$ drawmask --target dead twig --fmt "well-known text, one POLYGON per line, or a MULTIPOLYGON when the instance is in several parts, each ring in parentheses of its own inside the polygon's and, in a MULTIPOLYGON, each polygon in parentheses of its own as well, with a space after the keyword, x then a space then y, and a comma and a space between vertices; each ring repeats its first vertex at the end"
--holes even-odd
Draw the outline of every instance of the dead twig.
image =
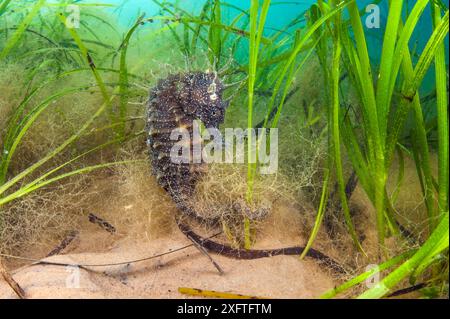
POLYGON ((179 287, 178 290, 181 294, 185 294, 193 296, 200 296, 208 298, 212 298, 233 299, 266 299, 265 297, 251 296, 239 294, 224 292, 223 292, 208 290, 199 289, 197 288, 179 287))
POLYGON ((0 272, 2 276, 9 286, 10 286, 20 299, 26 299, 25 292, 20 286, 13 278, 6 269, 3 264, 1 257, 0 258, 0 272))
POLYGON ((190 236, 188 234, 187 237, 193 243, 195 247, 207 257, 218 271, 221 276, 222 274, 223 276, 224 272, 221 268, 215 261, 208 253, 204 247, 203 247, 190 236))

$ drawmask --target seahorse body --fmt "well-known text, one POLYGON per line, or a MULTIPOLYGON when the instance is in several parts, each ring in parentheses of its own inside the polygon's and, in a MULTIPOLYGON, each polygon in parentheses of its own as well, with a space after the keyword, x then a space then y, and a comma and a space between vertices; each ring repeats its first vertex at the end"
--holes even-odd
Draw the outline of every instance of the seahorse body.
MULTIPOLYGON (((196 147, 193 135, 193 128, 194 120, 198 119, 202 121, 206 128, 217 128, 224 120, 224 116, 227 104, 222 97, 224 87, 215 73, 190 72, 192 73, 171 75, 157 84, 150 92, 147 127, 148 135, 147 141, 154 172, 158 182, 170 195, 182 213, 201 219, 189 203, 189 199, 193 196, 196 184, 206 168, 206 163, 182 163, 174 162, 170 155, 173 147, 178 141, 171 139, 172 132, 183 130, 189 134, 190 140, 188 147, 191 151, 196 147)), ((192 240, 212 252, 239 259, 252 259, 268 257, 279 255, 300 255, 305 247, 294 247, 266 250, 248 250, 238 249, 203 238, 197 234, 178 216, 177 223, 181 231, 192 240)), ((339 272, 344 272, 343 268, 335 261, 317 250, 310 249, 307 255, 325 263, 329 267, 339 272)))
POLYGON ((159 183, 170 195, 182 212, 196 216, 195 212, 187 204, 188 200, 193 194, 196 183, 207 167, 205 163, 192 163, 192 161, 185 163, 174 162, 170 155, 173 147, 178 141, 171 139, 171 134, 183 131, 188 133, 190 141, 189 149, 192 155, 195 144, 201 141, 194 141, 193 130, 194 120, 198 119, 202 121, 207 128, 217 128, 224 120, 226 104, 222 99, 223 86, 214 73, 192 73, 172 75, 158 83, 152 90, 150 94, 147 128, 148 132, 148 137, 147 141, 150 149, 150 155, 153 166, 153 172, 159 183))

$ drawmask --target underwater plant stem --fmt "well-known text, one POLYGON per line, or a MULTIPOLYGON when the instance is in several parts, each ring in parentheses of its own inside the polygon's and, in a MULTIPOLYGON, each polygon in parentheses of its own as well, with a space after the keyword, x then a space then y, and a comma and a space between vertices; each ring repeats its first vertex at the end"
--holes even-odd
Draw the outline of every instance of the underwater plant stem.
MULTIPOLYGON (((256 78, 256 67, 257 61, 254 60, 257 59, 257 52, 255 53, 256 44, 257 20, 257 16, 258 12, 259 2, 255 0, 252 0, 251 2, 250 15, 251 13, 250 26, 250 36, 249 59, 249 67, 248 74, 249 72, 248 87, 248 114, 247 125, 248 129, 253 128, 253 119, 254 89, 256 78)), ((251 202, 253 193, 253 166, 251 163, 252 154, 253 134, 249 133, 248 136, 248 158, 247 181, 247 187, 246 198, 247 202, 251 202)))
POLYGON ((129 43, 131 38, 133 34, 140 25, 144 18, 144 15, 141 15, 127 33, 120 47, 121 51, 120 58, 119 81, 119 95, 120 93, 119 116, 117 120, 120 124, 116 131, 116 135, 120 137, 125 137, 126 124, 125 117, 126 119, 129 97, 129 89, 128 85, 129 83, 127 63, 127 55, 129 43))
POLYGON ((304 250, 300 256, 300 259, 303 259, 307 254, 316 238, 323 220, 324 215, 326 211, 329 194, 328 190, 330 182, 330 171, 328 168, 325 173, 323 184, 322 192, 319 207, 315 221, 314 227, 309 238, 304 250))
POLYGON ((366 255, 358 239, 351 217, 346 195, 341 152, 340 128, 340 117, 339 112, 340 108, 339 97, 340 63, 342 48, 340 38, 340 24, 341 20, 337 16, 335 25, 336 31, 336 37, 334 45, 334 52, 331 79, 332 80, 331 87, 331 95, 330 93, 332 109, 331 111, 332 115, 331 125, 333 148, 334 152, 335 168, 342 208, 344 213, 345 220, 350 234, 355 245, 359 251, 366 255))
MULTIPOLYGON (((250 36, 249 59, 248 99, 248 120, 247 126, 250 131, 253 127, 253 118, 254 96, 258 59, 261 41, 263 35, 264 27, 271 0, 264 0, 258 22, 259 0, 252 0, 250 11, 250 36)), ((253 152, 257 152, 258 151, 253 149, 253 140, 255 137, 250 133, 248 136, 248 160, 247 183, 247 191, 246 196, 247 202, 251 203, 253 200, 253 189, 257 163, 251 163, 254 156, 253 152)))
POLYGON ((367 122, 368 126, 367 131, 367 145, 369 153, 369 167, 372 171, 374 182, 374 203, 376 214, 378 237, 380 247, 385 250, 384 244, 385 238, 385 190, 387 178, 385 168, 384 150, 382 146, 378 118, 378 114, 375 96, 372 74, 367 45, 359 11, 355 2, 349 5, 350 18, 354 33, 360 66, 359 79, 362 90, 363 107, 368 117, 367 122))
MULTIPOLYGON (((411 105, 413 111, 415 123, 415 128, 414 126, 416 151, 415 162, 417 168, 418 174, 420 174, 422 182, 422 190, 425 200, 425 205, 427 210, 429 221, 429 228, 430 232, 434 229, 435 221, 435 206, 433 186, 428 141, 422 111, 422 106, 421 106, 419 93, 417 92, 414 97, 412 103, 403 98, 402 104, 411 105)), ((404 56, 404 60, 402 64, 402 70, 405 75, 411 82, 414 77, 414 71, 411 56, 408 51, 404 56)))
MULTIPOLYGON (((439 47, 436 53, 435 62, 436 93, 438 126, 438 180, 439 188, 438 193, 439 213, 441 214, 448 211, 449 179, 449 142, 448 138, 449 134, 448 113, 448 100, 446 84, 447 74, 446 75, 447 70, 445 54, 445 45, 442 43, 439 47)), ((432 9, 434 27, 440 24, 442 19, 440 7, 435 3, 431 3, 432 9)))
POLYGON ((403 0, 395 0, 393 1, 389 1, 389 14, 387 20, 386 30, 384 36, 382 48, 380 68, 378 78, 376 94, 376 98, 379 124, 381 139, 381 143, 384 144, 387 135, 388 117, 391 99, 388 89, 392 81, 391 78, 391 70, 393 63, 398 31, 403 7, 403 0))
MULTIPOLYGON (((250 17, 250 36, 249 59, 249 63, 248 96, 248 120, 247 126, 249 131, 248 138, 248 152, 247 185, 246 200, 250 205, 253 201, 254 182, 257 166, 257 156, 258 150, 253 148, 254 144, 253 139, 257 137, 252 135, 253 123, 254 92, 256 79, 259 52, 266 19, 270 5, 271 0, 264 0, 258 22, 259 0, 251 0, 250 17), (256 157, 255 163, 251 160, 256 157)), ((248 217, 244 217, 244 241, 246 249, 250 249, 251 243, 251 236, 250 221, 248 217)))

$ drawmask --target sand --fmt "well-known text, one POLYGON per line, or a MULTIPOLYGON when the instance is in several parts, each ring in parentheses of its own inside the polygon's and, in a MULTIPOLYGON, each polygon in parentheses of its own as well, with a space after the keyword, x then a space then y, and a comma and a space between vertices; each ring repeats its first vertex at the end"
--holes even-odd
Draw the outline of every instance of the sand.
MULTIPOLYGON (((295 256, 282 256, 253 260, 237 260, 215 255, 211 255, 225 272, 221 276, 209 260, 193 246, 181 251, 141 262, 109 267, 91 267, 87 270, 60 266, 34 265, 9 259, 4 260, 9 272, 25 291, 27 298, 191 298, 178 292, 180 286, 255 296, 277 298, 316 298, 328 290, 343 282, 347 278, 339 278, 312 259, 301 260, 295 256), (79 285, 76 281, 79 270, 79 285)), ((99 176, 85 192, 95 194, 85 205, 78 224, 79 236, 59 255, 44 259, 52 262, 100 264, 129 261, 148 257, 191 244, 189 240, 178 230, 173 219, 176 209, 171 200, 158 186, 146 170, 126 170, 121 174, 99 176), (89 223, 87 216, 92 211, 112 223, 118 230, 113 236, 96 225, 89 223)), ((259 225, 254 249, 275 248, 306 244, 314 218, 314 208, 283 200, 276 200, 271 215, 259 225)), ((363 270, 366 264, 376 259, 377 246, 372 207, 361 188, 357 187, 352 200, 352 209, 358 213, 354 217, 357 230, 363 237, 363 246, 371 257, 369 261, 358 257, 347 235, 330 240, 322 229, 313 246, 344 264, 355 274, 363 270)), ((423 211, 417 184, 408 160, 405 178, 409 185, 409 191, 400 193, 399 202, 409 206, 401 210, 409 213, 405 221, 413 220, 412 211, 419 213, 423 211), (414 189, 415 202, 410 198, 414 189)), ((20 252, 20 256, 42 258, 59 244, 61 237, 53 238, 50 231, 50 239, 42 241, 50 245, 43 245, 39 242, 20 252)), ((0 298, 18 298, 4 281, 0 280, 0 298)), ((202 229, 203 234, 213 234, 215 230, 206 232, 202 229)), ((227 242, 222 235, 221 241, 227 242)))
MULTIPOLYGON (((179 294, 178 287, 187 287, 273 298, 315 298, 334 286, 330 272, 312 260, 301 260, 295 256, 280 256, 249 261, 237 260, 215 255, 211 255, 226 273, 221 276, 207 258, 193 246, 181 251, 147 261, 116 266, 102 267, 88 267, 90 271, 71 267, 44 265, 30 265, 11 271, 14 278, 25 291, 27 298, 189 298, 190 296, 179 294)), ((190 244, 189 240, 179 232, 173 232, 169 238, 159 238, 146 243, 126 238, 116 240, 106 252, 94 252, 72 253, 50 257, 44 260, 54 262, 99 264, 126 261, 146 257, 190 244)), ((107 238, 112 235, 85 232, 79 241, 72 244, 83 246, 82 241, 90 241, 94 238, 102 237, 107 238)), ((9 286, 0 280, 0 298, 17 298, 9 286)), ((274 241, 264 240, 257 246, 266 246, 274 241)))

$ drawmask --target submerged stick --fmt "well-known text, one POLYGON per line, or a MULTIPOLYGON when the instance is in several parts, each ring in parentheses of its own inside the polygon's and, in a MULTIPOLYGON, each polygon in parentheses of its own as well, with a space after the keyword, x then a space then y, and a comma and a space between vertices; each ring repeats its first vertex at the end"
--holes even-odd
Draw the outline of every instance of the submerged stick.
POLYGON ((193 243, 196 248, 208 258, 221 275, 225 274, 224 273, 224 272, 221 268, 215 261, 208 253, 205 248, 201 246, 198 242, 195 241, 195 239, 188 235, 187 234, 187 238, 193 243))
POLYGON ((10 286, 20 299, 26 299, 25 292, 20 286, 13 278, 6 269, 3 264, 1 257, 0 258, 0 273, 9 286, 10 286))
POLYGON ((185 294, 193 296, 199 296, 211 298, 211 297, 215 298, 232 299, 266 299, 268 298, 254 296, 250 296, 239 294, 235 294, 231 293, 214 291, 210 290, 206 290, 195 288, 180 287, 178 290, 181 294, 185 294))

